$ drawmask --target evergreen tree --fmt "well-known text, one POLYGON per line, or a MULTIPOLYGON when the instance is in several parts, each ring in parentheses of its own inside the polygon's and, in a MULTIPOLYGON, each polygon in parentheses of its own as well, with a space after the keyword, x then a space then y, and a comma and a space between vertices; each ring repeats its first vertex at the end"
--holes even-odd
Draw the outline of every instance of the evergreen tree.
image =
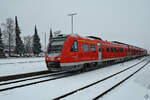
POLYGON ((4 58, 5 56, 4 49, 4 45, 2 41, 2 37, 1 28, 0 29, 0 58, 4 58))
POLYGON ((18 25, 17 16, 15 16, 15 26, 16 24, 15 28, 16 36, 16 41, 15 54, 19 54, 21 56, 23 53, 24 55, 24 45, 21 39, 20 35, 21 33, 18 25))
POLYGON ((41 51, 41 48, 40 39, 38 35, 36 25, 35 28, 35 33, 33 37, 33 50, 32 48, 34 55, 37 55, 38 56, 41 51))
POLYGON ((52 31, 52 29, 50 29, 50 33, 49 42, 50 42, 53 36, 52 31))

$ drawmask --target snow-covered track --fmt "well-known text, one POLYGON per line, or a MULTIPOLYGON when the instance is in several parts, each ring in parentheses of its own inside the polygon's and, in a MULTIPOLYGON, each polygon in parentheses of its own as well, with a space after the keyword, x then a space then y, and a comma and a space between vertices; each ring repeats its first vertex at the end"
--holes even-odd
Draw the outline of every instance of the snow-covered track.
POLYGON ((150 61, 149 61, 140 68, 130 75, 125 78, 121 81, 116 84, 110 88, 99 95, 92 100, 98 100, 98 99, 106 94, 121 84, 125 81, 129 79, 131 77, 142 69, 148 64, 150 63, 150 61))
POLYGON ((5 81, 14 80, 24 78, 35 76, 47 74, 51 73, 47 70, 42 71, 34 72, 21 74, 14 75, 4 76, 0 77, 0 82, 5 81))
POLYGON ((65 72, 58 72, 52 73, 48 72, 50 73, 45 73, 43 76, 43 74, 33 77, 35 76, 32 77, 21 79, 16 80, 2 83, 0 83, 0 86, 5 85, 16 83, 27 81, 32 80, 39 79, 52 76, 57 75, 64 73, 65 72), (45 74, 46 74, 46 75, 45 76, 45 74))
MULTIPOLYGON (((21 85, 11 86, 8 85, 8 86, 6 86, 6 88, 4 88, 3 87, 0 89, 0 92, 7 91, 7 90, 12 90, 12 89, 21 88, 21 87, 30 86, 30 85, 34 85, 34 84, 43 83, 43 82, 52 81, 52 80, 61 79, 62 78, 68 77, 76 74, 76 73, 73 73, 72 74, 67 72, 58 72, 58 73, 53 73, 53 74, 48 75, 44 77, 43 78, 42 80, 34 81, 34 82, 23 83, 21 85), (44 79, 45 77, 49 77, 47 79, 44 79), (51 76, 51 77, 50 76, 51 76)), ((34 80, 35 78, 31 79, 31 80, 34 80)), ((6 83, 6 84, 9 84, 9 83, 6 83)), ((2 83, 1 85, 3 85, 2 83)), ((40 78, 41 78, 41 77, 40 78)), ((30 79, 29 79, 30 80, 30 79)), ((23 80, 22 81, 23 81, 23 80)), ((19 82, 19 81, 18 81, 19 82)), ((13 83, 13 82, 12 83, 13 83)), ((5 84, 5 83, 4 83, 5 84)))
MULTIPOLYGON (((73 95, 74 94, 75 95, 79 93, 79 91, 86 90, 88 88, 100 83, 105 82, 103 81, 108 80, 115 76, 116 76, 122 73, 127 71, 128 70, 133 68, 137 65, 147 60, 147 58, 145 58, 145 59, 127 68, 123 70, 109 76, 97 81, 85 86, 72 91, 60 96, 53 99, 53 100, 57 100, 64 99, 66 100, 66 97, 67 99, 68 100, 71 98, 68 99, 67 97, 69 97, 73 95)), ((121 84, 122 83, 126 80, 128 79, 143 68, 150 62, 149 60, 147 63, 146 61, 146 65, 144 62, 144 65, 137 70, 135 72, 128 76, 120 82, 115 85, 107 90, 106 90, 102 93, 96 97, 92 99, 96 100, 102 96, 110 91, 114 88, 121 84)))

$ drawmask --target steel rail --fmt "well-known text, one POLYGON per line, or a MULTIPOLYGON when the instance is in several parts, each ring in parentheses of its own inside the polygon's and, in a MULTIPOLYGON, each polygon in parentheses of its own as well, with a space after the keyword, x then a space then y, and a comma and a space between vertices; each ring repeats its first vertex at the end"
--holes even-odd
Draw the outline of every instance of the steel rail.
POLYGON ((119 82, 110 88, 99 95, 92 100, 96 100, 103 96, 115 88, 120 85, 124 82, 130 78, 142 69, 148 64, 150 63, 150 61, 149 61, 140 68, 130 75, 122 80, 122 81, 119 82))
POLYGON ((19 80, 9 82, 1 83, 0 82, 0 86, 5 85, 16 83, 23 82, 25 81, 38 79, 47 77, 57 75, 64 73, 65 72, 58 72, 54 73, 50 73, 47 75, 43 75, 42 73, 42 76, 31 77, 31 78, 19 80))
MULTIPOLYGON (((60 73, 64 75, 56 77, 55 78, 51 78, 39 81, 29 83, 16 86, 9 87, 1 89, 0 88, 0 92, 1 92, 14 89, 23 87, 32 85, 45 82, 54 80, 63 78, 67 77, 72 76, 77 73, 73 73, 71 74, 67 72, 63 73, 60 73)), ((59 73, 59 75, 60 75, 60 74, 59 73)))

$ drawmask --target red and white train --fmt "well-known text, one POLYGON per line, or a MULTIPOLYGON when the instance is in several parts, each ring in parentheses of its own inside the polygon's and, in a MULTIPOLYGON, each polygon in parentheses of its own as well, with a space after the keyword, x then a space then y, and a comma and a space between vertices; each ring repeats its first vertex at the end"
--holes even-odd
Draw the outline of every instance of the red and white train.
POLYGON ((147 50, 137 47, 122 43, 115 41, 112 42, 104 41, 101 39, 100 38, 91 36, 85 37, 80 36, 76 34, 70 35, 65 35, 61 34, 56 37, 53 37, 50 42, 48 46, 47 51, 45 58, 46 63, 47 67, 50 71, 73 71, 83 69, 87 67, 99 64, 110 63, 120 61, 122 61, 147 55, 147 50))

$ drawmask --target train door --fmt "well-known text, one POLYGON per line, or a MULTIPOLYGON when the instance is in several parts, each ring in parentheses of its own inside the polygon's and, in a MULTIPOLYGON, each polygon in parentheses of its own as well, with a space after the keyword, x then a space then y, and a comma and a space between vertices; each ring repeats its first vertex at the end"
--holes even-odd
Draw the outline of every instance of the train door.
POLYGON ((102 59, 101 55, 102 57, 101 51, 101 47, 100 43, 97 43, 98 47, 98 59, 101 60, 102 59))
POLYGON ((127 51, 129 57, 131 55, 129 45, 128 48, 128 50, 127 51))

